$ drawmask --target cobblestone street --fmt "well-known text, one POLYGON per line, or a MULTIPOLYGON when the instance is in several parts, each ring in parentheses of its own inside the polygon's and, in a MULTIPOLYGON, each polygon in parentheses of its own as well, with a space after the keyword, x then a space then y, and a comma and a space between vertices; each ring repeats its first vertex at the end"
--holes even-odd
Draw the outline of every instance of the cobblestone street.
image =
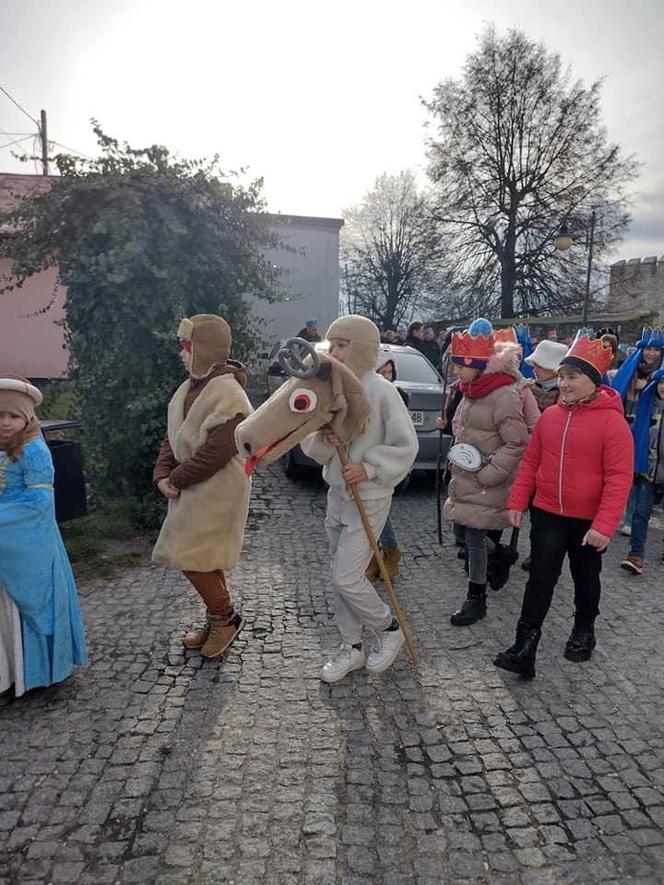
POLYGON ((434 492, 419 476, 395 502, 392 519, 406 556, 396 586, 422 661, 416 670, 403 651, 391 671, 372 677, 359 670, 333 688, 318 681, 319 666, 338 641, 332 618, 323 523, 325 492, 320 481, 289 482, 277 464, 256 478, 244 559, 230 578, 249 626, 222 662, 203 662, 198 653, 183 653, 180 636, 202 611, 183 576, 145 565, 116 580, 87 583, 81 589, 91 662, 66 683, 12 702, 0 698, 0 883, 206 883, 330 885, 486 883, 664 883, 664 737, 662 641, 664 614, 661 508, 653 521, 644 576, 631 578, 618 567, 628 541, 618 535, 606 556, 597 649, 590 664, 570 664, 561 654, 571 626, 572 592, 567 566, 543 633, 536 680, 526 683, 492 666, 493 655, 511 643, 527 575, 517 566, 507 587, 491 597, 487 620, 465 629, 451 627, 448 616, 464 594, 464 577, 448 527, 443 548, 437 546, 434 492))

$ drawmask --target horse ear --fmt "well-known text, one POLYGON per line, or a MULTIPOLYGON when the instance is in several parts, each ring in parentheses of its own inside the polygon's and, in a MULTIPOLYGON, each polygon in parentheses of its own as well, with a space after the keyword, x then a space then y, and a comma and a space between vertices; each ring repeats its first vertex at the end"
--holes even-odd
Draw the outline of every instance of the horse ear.
POLYGON ((330 362, 321 362, 319 369, 316 375, 317 378, 323 381, 328 381, 332 374, 332 366, 330 362))

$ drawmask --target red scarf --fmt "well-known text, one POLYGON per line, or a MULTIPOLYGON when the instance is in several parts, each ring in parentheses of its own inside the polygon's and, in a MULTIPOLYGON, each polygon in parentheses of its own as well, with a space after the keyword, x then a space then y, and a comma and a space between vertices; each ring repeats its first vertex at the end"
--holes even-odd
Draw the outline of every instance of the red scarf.
POLYGON ((504 372, 483 374, 470 382, 460 382, 460 388, 464 397, 468 399, 477 399, 482 398, 500 387, 511 385, 515 383, 515 379, 511 374, 504 372))

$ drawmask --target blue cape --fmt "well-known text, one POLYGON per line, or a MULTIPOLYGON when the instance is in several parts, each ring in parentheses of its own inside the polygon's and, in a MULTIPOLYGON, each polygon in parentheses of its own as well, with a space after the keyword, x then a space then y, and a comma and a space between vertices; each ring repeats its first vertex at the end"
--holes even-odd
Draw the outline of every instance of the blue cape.
POLYGON ((532 354, 533 350, 532 342, 530 336, 529 328, 524 325, 517 325, 515 328, 518 342, 522 349, 522 360, 520 366, 521 374, 526 378, 534 378, 534 372, 531 366, 524 360, 532 354))
POLYGON ((664 368, 660 368, 653 373, 647 386, 640 392, 635 419, 631 427, 635 445, 635 474, 648 474, 648 469, 650 438, 650 420, 657 387, 659 380, 664 378, 664 368))
POLYGON ((625 397, 631 381, 636 372, 639 363, 642 357, 642 350, 646 347, 656 347, 664 350, 664 331, 660 328, 644 328, 642 332, 642 336, 640 340, 636 342, 636 350, 625 361, 619 369, 613 379, 612 387, 619 392, 622 398, 625 397))

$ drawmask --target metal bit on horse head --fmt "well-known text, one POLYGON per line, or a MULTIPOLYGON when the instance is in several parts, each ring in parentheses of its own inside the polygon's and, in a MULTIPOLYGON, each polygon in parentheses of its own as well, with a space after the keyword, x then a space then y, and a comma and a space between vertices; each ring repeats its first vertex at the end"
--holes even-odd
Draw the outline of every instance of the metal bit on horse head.
POLYGON ((290 376, 304 380, 312 378, 317 374, 320 368, 320 358, 314 347, 304 339, 292 336, 278 352, 278 360, 283 370, 290 376), (307 364, 307 359, 311 360, 307 364))

